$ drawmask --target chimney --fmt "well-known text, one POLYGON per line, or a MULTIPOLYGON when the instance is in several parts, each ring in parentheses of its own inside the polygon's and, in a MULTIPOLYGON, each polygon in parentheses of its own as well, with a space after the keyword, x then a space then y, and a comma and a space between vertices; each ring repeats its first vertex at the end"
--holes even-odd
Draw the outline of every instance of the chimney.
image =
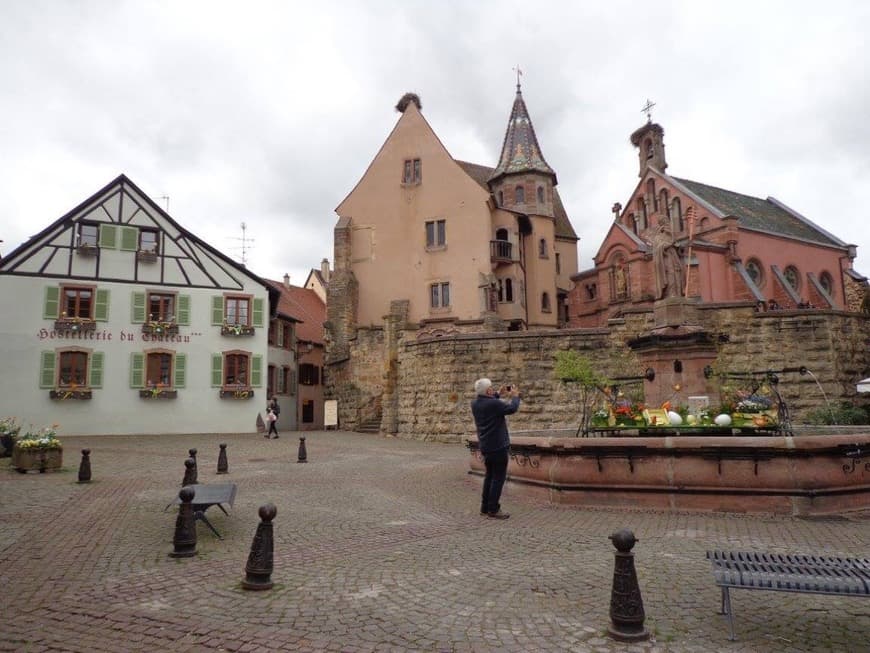
POLYGON ((329 281, 330 272, 329 263, 328 259, 323 258, 321 262, 321 274, 325 282, 329 281))
POLYGON ((290 275, 286 272, 283 278, 283 280, 285 289, 290 289, 290 275))

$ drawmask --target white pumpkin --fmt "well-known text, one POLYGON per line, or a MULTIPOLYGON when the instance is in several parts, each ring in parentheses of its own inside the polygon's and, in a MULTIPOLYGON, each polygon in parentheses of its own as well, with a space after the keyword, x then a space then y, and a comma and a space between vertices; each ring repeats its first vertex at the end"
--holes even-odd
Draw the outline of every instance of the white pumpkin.
POLYGON ((676 412, 672 411, 668 411, 667 415, 670 423, 673 426, 678 426, 682 424, 682 417, 676 412))
POLYGON ((726 414, 720 414, 713 420, 717 426, 724 427, 730 426, 732 424, 732 420, 730 416, 726 414))
POLYGON ((690 425, 694 425, 697 423, 697 419, 695 415, 689 414, 686 419, 687 424, 690 425))

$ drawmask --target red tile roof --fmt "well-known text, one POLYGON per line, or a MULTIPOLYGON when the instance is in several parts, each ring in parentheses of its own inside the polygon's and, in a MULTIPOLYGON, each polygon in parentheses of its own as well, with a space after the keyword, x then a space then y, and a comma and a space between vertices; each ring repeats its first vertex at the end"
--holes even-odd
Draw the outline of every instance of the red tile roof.
POLYGON ((323 345, 323 324, 326 320, 326 306, 313 290, 291 285, 286 287, 283 282, 267 279, 266 281, 280 293, 277 311, 279 315, 301 321, 296 327, 297 340, 323 345))

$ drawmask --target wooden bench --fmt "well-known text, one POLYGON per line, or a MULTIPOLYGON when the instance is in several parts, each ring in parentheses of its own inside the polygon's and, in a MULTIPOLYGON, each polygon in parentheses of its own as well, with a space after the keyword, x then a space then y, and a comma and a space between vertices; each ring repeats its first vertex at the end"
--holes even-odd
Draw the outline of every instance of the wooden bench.
POLYGON ((722 590, 722 602, 720 614, 728 616, 730 634, 729 639, 735 640, 733 617, 729 589, 747 589, 864 597, 870 596, 870 559, 826 556, 782 554, 709 550, 706 555, 712 566, 712 572, 716 583, 722 590))
MULTIPOLYGON (((217 484, 197 484, 186 486, 194 490, 194 497, 191 503, 196 520, 201 520, 221 540, 221 536, 205 515, 206 510, 215 504, 227 515, 229 514, 223 504, 233 505, 237 489, 236 483, 219 483, 217 484)), ((180 497, 176 497, 167 507, 181 503, 180 497)))

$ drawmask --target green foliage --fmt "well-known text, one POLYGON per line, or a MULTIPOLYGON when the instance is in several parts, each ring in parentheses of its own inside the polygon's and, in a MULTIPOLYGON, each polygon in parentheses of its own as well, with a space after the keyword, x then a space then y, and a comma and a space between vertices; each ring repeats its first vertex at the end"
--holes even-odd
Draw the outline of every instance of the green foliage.
POLYGON ((845 401, 837 405, 825 406, 821 406, 806 413, 805 418, 806 423, 816 425, 865 425, 870 424, 870 412, 865 408, 859 407, 845 401))
POLYGON ((573 350, 560 351, 555 354, 556 362, 554 368, 554 374, 560 381, 577 383, 586 390, 600 388, 610 384, 608 379, 594 368, 589 358, 573 350))

